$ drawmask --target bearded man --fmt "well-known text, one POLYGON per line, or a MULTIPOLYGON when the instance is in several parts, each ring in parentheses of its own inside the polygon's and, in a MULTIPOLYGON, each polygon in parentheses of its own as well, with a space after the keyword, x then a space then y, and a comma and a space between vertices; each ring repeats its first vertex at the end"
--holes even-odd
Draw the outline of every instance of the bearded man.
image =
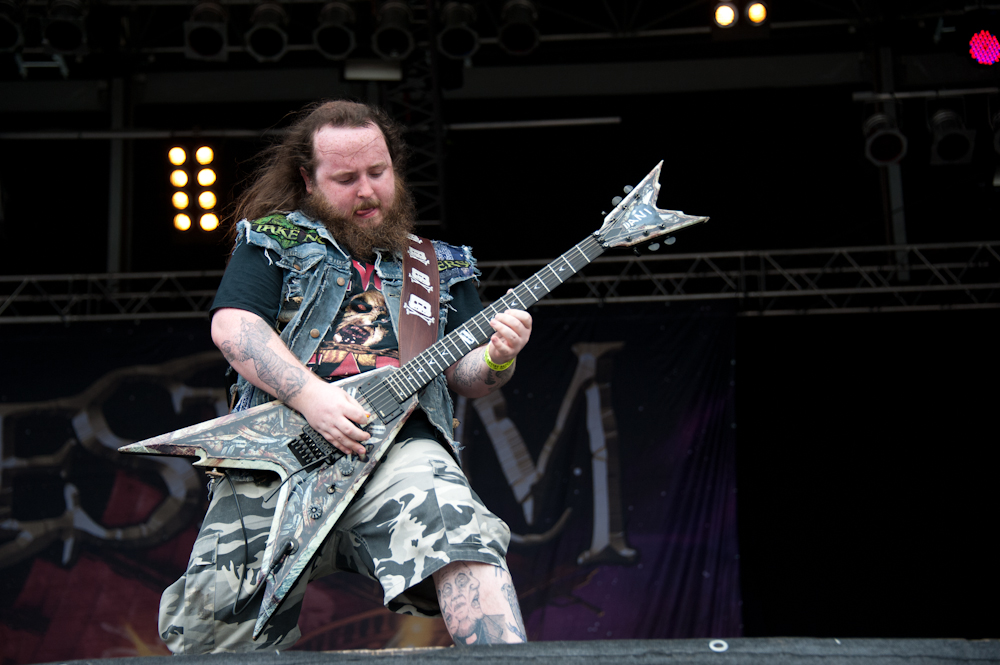
MULTIPOLYGON (((280 143, 267 150, 254 182, 237 203, 234 249, 212 309, 212 337, 240 377, 234 387, 237 411, 277 398, 301 413, 318 433, 345 454, 366 455, 365 409, 330 379, 398 363, 401 262, 413 225, 414 205, 402 177, 407 151, 399 128, 378 108, 337 100, 306 108, 280 143)), ((457 445, 452 437, 453 409, 449 390, 473 399, 500 388, 513 376, 515 359, 530 337, 531 317, 525 311, 509 310, 491 319, 494 332, 488 343, 462 357, 420 392, 418 407, 257 640, 251 638, 260 607, 261 561, 273 514, 278 477, 264 472, 229 473, 227 481, 213 480, 210 505, 184 575, 162 594, 159 623, 162 638, 175 654, 288 648, 300 637, 297 622, 308 580, 339 571, 362 574, 381 583, 386 607, 400 613, 437 617, 458 588, 475 588, 475 615, 493 618, 490 630, 469 631, 468 621, 447 622, 456 644, 524 642, 525 631, 505 558, 510 529, 484 506, 460 470, 457 445)), ((475 262, 468 248, 433 242, 441 269, 439 339, 479 312, 475 262)))

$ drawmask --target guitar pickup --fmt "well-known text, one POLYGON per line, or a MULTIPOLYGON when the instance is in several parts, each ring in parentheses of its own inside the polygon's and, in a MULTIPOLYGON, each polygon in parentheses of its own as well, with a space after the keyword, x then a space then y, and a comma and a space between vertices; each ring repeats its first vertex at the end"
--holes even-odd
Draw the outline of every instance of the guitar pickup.
POLYGON ((304 468, 311 466, 321 461, 335 462, 337 457, 344 455, 310 426, 306 425, 303 429, 302 435, 291 441, 288 446, 292 453, 304 468))

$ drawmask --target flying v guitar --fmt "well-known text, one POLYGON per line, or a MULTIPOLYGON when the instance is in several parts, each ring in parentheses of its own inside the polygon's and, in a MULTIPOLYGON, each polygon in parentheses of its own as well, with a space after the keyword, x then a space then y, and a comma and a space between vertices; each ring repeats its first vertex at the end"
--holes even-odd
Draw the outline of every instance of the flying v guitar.
POLYGON ((283 479, 264 555, 264 596, 253 635, 258 637, 355 494, 371 474, 407 418, 417 406, 417 392, 471 350, 485 343, 494 332, 489 323, 493 316, 508 309, 527 309, 609 248, 631 246, 709 219, 656 208, 661 162, 605 216, 602 227, 468 321, 399 368, 386 367, 337 381, 337 385, 352 395, 372 415, 365 428, 372 436, 365 442, 366 456, 344 455, 316 433, 299 413, 279 402, 272 402, 120 448, 120 452, 196 457, 195 466, 223 469, 252 469, 274 471, 283 479))

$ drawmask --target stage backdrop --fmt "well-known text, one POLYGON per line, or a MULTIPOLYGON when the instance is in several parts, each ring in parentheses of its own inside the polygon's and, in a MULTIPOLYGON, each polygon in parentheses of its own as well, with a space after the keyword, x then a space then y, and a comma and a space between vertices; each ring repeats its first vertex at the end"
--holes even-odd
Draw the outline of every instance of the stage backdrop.
MULTIPOLYGON (((531 343, 518 360, 517 376, 500 394, 456 404, 465 468, 485 503, 509 523, 514 535, 508 559, 531 640, 571 640, 723 637, 741 634, 736 520, 733 316, 716 310, 617 305, 591 308, 537 307, 531 343)), ((0 328, 4 351, 0 380, 0 665, 167 653, 155 632, 159 593, 183 571, 206 503, 206 477, 181 458, 119 456, 116 447, 224 414, 223 359, 210 343, 206 322, 0 328)), ((397 616, 382 609, 374 583, 342 574, 311 584, 300 624, 305 638, 295 648, 321 650, 451 644, 442 621, 397 616)))

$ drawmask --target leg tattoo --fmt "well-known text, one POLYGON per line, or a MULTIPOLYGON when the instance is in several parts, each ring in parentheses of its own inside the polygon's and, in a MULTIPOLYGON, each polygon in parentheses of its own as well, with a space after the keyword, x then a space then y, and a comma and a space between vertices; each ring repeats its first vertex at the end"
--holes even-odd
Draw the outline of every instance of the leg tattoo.
POLYGON ((494 644, 526 641, 525 631, 513 586, 507 573, 498 567, 479 563, 454 562, 434 575, 442 613, 447 627, 456 645, 494 644), (494 576, 489 575, 489 568, 496 570, 494 576))

